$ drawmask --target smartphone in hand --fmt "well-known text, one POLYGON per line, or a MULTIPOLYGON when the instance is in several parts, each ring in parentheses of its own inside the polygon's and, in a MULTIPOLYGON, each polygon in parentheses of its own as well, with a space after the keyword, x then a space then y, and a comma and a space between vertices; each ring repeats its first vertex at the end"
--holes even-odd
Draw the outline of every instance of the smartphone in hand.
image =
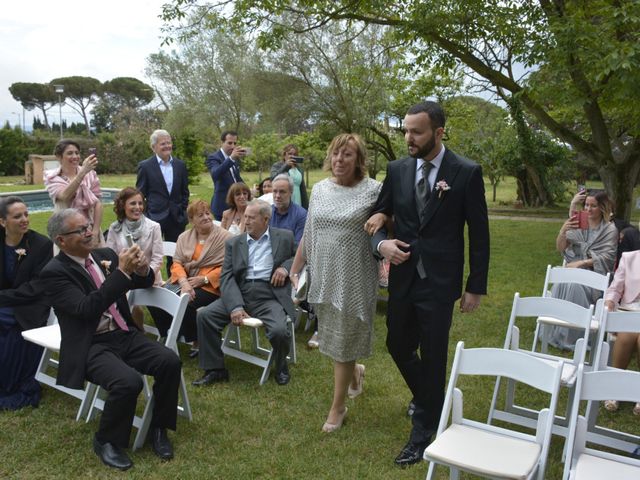
POLYGON ((132 247, 135 243, 131 234, 126 234, 125 237, 127 244, 129 248, 132 247))
POLYGON ((292 159, 297 163, 303 163, 304 159, 304 157, 298 156, 291 156, 291 160, 292 159))
POLYGON ((578 212, 577 213, 579 228, 580 229, 584 230, 588 230, 589 227, 588 218, 589 215, 588 212, 583 210, 578 212))
POLYGON ((97 155, 97 148, 89 148, 88 151, 89 155, 97 155))

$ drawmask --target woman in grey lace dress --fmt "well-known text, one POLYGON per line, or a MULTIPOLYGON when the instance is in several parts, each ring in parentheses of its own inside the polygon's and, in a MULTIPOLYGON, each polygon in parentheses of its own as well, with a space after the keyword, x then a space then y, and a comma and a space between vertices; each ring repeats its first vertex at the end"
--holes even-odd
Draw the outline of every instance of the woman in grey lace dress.
POLYGON ((334 138, 328 149, 325 169, 330 170, 332 176, 316 184, 313 188, 304 234, 291 269, 293 286, 297 285, 297 276, 306 261, 310 278, 308 298, 319 317, 320 351, 334 360, 334 393, 332 405, 322 431, 333 432, 341 427, 347 411, 345 404, 347 392, 352 399, 361 393, 364 379, 364 366, 355 361, 372 353, 373 324, 377 293, 377 265, 372 253, 369 238, 363 227, 377 198, 382 184, 366 176, 366 148, 363 140, 356 134, 341 134, 334 138))

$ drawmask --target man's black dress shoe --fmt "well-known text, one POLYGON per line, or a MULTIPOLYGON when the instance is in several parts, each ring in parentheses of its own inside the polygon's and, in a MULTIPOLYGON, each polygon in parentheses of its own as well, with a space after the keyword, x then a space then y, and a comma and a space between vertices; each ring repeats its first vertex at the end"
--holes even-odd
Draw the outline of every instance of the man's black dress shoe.
POLYGON ((285 363, 285 366, 278 370, 275 376, 275 380, 278 385, 284 385, 288 384, 290 380, 290 376, 288 368, 288 367, 285 363))
POLYGON ((422 460, 424 451, 430 442, 419 444, 409 441, 404 447, 400 453, 395 460, 395 464, 402 467, 408 466, 419 462, 422 460))
POLYGON ((126 470, 132 467, 133 463, 124 451, 120 448, 108 442, 102 444, 94 437, 93 443, 94 451, 105 465, 122 470, 126 470))
POLYGON ((192 385, 197 386, 202 386, 221 382, 225 382, 229 381, 229 373, 225 368, 220 370, 212 370, 206 371, 204 376, 192 382, 192 385))
POLYGON ((150 434, 152 448, 155 454, 163 460, 168 460, 172 459, 174 455, 172 446, 167 436, 166 428, 151 428, 149 436, 150 434))

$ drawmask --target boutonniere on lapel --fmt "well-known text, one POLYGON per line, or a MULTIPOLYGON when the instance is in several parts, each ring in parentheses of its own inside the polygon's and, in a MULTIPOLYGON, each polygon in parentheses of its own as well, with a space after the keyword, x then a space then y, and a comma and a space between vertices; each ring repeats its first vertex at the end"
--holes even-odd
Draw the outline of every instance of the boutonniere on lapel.
POLYGON ((100 263, 107 275, 110 274, 110 269, 112 262, 107 260, 102 260, 100 263))
POLYGON ((28 255, 27 254, 26 250, 23 248, 19 248, 14 250, 18 258, 17 259, 18 262, 20 262, 24 256, 28 255))
POLYGON ((438 198, 442 198, 443 192, 445 192, 451 189, 451 188, 447 183, 445 180, 441 180, 436 183, 436 184, 435 188, 438 193, 438 198))

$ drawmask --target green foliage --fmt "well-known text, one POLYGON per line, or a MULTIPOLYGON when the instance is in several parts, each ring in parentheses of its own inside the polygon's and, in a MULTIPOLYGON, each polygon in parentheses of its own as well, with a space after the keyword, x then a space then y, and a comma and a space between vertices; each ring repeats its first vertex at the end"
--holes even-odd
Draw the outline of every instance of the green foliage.
POLYGON ((48 84, 19 82, 11 85, 9 90, 14 99, 19 102, 25 109, 30 110, 37 108, 42 112, 44 120, 45 127, 49 128, 48 118, 46 113, 56 102, 57 97, 52 86, 48 84))
POLYGON ((83 117, 87 134, 90 134, 89 125, 90 125, 87 114, 87 108, 91 105, 95 98, 101 91, 102 85, 100 81, 92 77, 74 76, 62 77, 53 79, 50 83, 52 85, 64 85, 64 91, 61 96, 63 101, 70 100, 69 106, 83 117))
POLYGON ((98 132, 103 131, 113 131, 117 122, 116 116, 120 115, 126 119, 132 112, 137 112, 143 107, 149 104, 154 98, 154 92, 152 87, 135 78, 127 77, 119 77, 103 83, 100 95, 92 111, 93 117, 92 124, 98 132))
POLYGON ((13 130, 7 122, 0 130, 0 175, 14 175, 24 173, 24 163, 27 159, 28 155, 24 140, 24 133, 17 127, 13 130))
POLYGON ((200 181, 200 175, 204 169, 204 164, 202 156, 202 143, 192 131, 185 130, 171 136, 174 146, 174 155, 184 161, 187 168, 189 180, 189 185, 197 185, 200 181))
POLYGON ((407 54, 407 60, 417 68, 457 72, 462 65, 473 84, 485 87, 491 86, 503 99, 515 95, 542 126, 597 167, 606 188, 617 203, 619 216, 627 219, 631 212, 633 187, 640 176, 640 112, 636 107, 640 92, 640 2, 635 0, 574 2, 509 2, 479 0, 459 1, 423 0, 419 2, 326 0, 275 1, 271 0, 241 1, 232 4, 176 0, 162 12, 168 34, 180 37, 183 41, 207 26, 196 17, 184 22, 190 12, 204 14, 208 22, 245 27, 248 31, 257 32, 261 43, 276 48, 284 47, 291 32, 306 33, 313 29, 350 22, 351 27, 364 29, 367 25, 388 26, 393 37, 407 54), (295 21, 287 24, 281 20, 290 14, 295 21))

